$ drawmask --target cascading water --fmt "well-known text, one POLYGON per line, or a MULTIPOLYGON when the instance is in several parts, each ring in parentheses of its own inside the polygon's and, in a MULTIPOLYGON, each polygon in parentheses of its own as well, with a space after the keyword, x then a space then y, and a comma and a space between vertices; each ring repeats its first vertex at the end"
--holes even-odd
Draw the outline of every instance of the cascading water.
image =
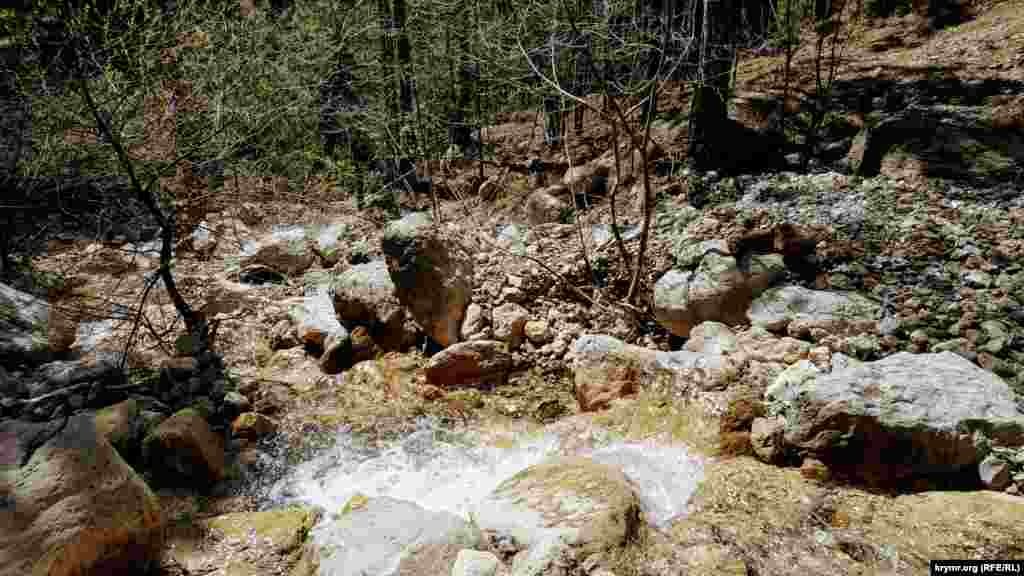
POLYGON ((570 454, 587 456, 599 462, 621 468, 636 486, 648 522, 659 528, 685 513, 687 502, 704 476, 701 460, 689 455, 683 445, 613 440, 603 429, 592 430, 585 449, 573 449, 565 435, 547 428, 533 433, 521 432, 499 441, 478 432, 444 430, 428 420, 422 420, 413 433, 393 443, 373 446, 345 431, 339 432, 334 447, 294 468, 270 488, 267 495, 271 505, 302 504, 317 506, 329 514, 339 512, 354 495, 385 496, 413 502, 428 510, 450 512, 464 518, 475 503, 494 490, 500 483, 527 468, 554 456, 570 454))

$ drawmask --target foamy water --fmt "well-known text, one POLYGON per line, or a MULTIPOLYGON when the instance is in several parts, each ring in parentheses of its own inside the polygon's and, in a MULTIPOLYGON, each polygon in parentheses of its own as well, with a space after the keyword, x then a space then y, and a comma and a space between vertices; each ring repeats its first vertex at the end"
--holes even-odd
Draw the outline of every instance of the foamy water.
MULTIPOLYGON (((414 502, 428 510, 445 511, 465 517, 475 504, 495 489, 500 483, 526 468, 567 451, 563 440, 554 432, 543 430, 538 433, 521 433, 497 443, 475 433, 446 431, 424 420, 413 433, 401 440, 382 446, 370 446, 342 430, 333 448, 297 466, 271 488, 268 497, 276 504, 300 503, 320 507, 328 512, 339 512, 353 495, 386 496, 414 502)), ((650 442, 605 441, 593 448, 572 452, 621 469, 637 487, 647 520, 653 525, 660 526, 685 513, 688 501, 704 476, 701 461, 689 455, 682 445, 667 445, 650 442)))

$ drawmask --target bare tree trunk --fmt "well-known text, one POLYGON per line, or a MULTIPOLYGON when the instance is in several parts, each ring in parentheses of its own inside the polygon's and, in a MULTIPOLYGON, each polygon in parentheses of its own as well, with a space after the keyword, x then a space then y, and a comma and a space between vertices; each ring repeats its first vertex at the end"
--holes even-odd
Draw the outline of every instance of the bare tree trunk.
POLYGON ((113 133, 104 113, 98 107, 93 98, 85 80, 79 80, 78 85, 89 110, 93 115, 99 129, 112 145, 122 168, 128 173, 132 188, 137 198, 148 210, 160 228, 161 238, 160 266, 157 271, 177 311, 182 317, 188 332, 193 339, 194 350, 205 350, 209 344, 209 328, 203 315, 193 310, 190 305, 186 302, 177 288, 171 268, 173 257, 175 225, 173 219, 164 214, 150 188, 142 185, 132 163, 125 150, 119 136, 113 133))

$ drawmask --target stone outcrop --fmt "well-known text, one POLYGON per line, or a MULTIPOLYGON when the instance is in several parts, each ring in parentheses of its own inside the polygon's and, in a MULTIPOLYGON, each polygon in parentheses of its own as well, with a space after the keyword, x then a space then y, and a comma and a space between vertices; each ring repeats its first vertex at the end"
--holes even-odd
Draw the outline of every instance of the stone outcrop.
POLYGON ((985 456, 988 445, 1007 446, 1024 446, 1024 415, 1018 410, 1014 394, 1002 379, 977 367, 955 353, 919 354, 899 353, 878 361, 864 363, 802 381, 798 390, 786 395, 788 406, 783 412, 787 422, 784 439, 788 451, 820 460, 836 471, 876 485, 888 485, 912 478, 973 474, 985 456))
POLYGON ((413 213, 387 227, 382 238, 382 250, 386 256, 387 265, 398 299, 411 313, 413 317, 436 342, 443 346, 449 346, 459 341, 461 325, 472 295, 473 263, 467 256, 456 251, 436 232, 429 216, 425 213, 413 213))

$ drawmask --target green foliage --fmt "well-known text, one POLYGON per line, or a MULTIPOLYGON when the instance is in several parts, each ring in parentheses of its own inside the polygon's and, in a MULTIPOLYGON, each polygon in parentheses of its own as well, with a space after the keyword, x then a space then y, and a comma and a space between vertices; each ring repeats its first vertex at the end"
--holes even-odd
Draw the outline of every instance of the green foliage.
POLYGON ((913 11, 913 5, 911 0, 865 0, 864 9, 867 16, 872 17, 888 17, 895 14, 903 16, 913 11))
POLYGON ((558 218, 558 222, 562 224, 571 224, 575 222, 576 214, 575 208, 571 206, 567 206, 560 209, 558 218))

